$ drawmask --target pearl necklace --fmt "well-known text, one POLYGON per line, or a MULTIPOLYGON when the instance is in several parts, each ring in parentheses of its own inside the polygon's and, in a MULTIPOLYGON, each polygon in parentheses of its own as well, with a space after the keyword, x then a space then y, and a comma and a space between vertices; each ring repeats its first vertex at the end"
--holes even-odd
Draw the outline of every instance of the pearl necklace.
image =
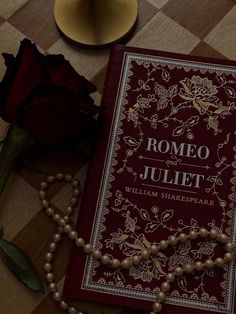
POLYGON ((210 269, 216 266, 222 267, 233 259, 234 245, 228 241, 228 236, 213 229, 209 231, 203 227, 198 231, 192 231, 188 234, 182 233, 178 236, 170 235, 167 240, 162 240, 156 245, 152 245, 150 250, 143 250, 140 255, 137 255, 120 260, 104 254, 99 250, 93 250, 91 244, 85 243, 84 239, 79 236, 70 223, 70 218, 78 201, 78 197, 80 196, 79 181, 74 178, 70 175, 64 175, 60 173, 53 176, 48 176, 46 182, 41 182, 39 195, 42 207, 46 212, 58 226, 58 232, 53 235, 53 242, 49 244, 49 252, 45 255, 46 262, 44 265, 49 291, 53 293, 53 298, 59 305, 62 310, 67 310, 69 314, 84 314, 74 308, 69 306, 62 297, 55 282, 55 276, 53 272, 53 263, 54 255, 62 238, 63 233, 68 235, 69 239, 75 242, 75 245, 104 265, 116 269, 121 268, 128 269, 134 265, 136 266, 149 258, 150 254, 154 255, 170 246, 174 246, 180 242, 185 242, 188 240, 195 240, 198 238, 209 238, 223 244, 225 253, 223 258, 218 257, 214 260, 208 259, 204 262, 198 261, 193 264, 186 264, 182 267, 178 266, 171 272, 166 274, 165 281, 161 285, 155 301, 153 305, 153 310, 148 314, 154 314, 162 311, 162 304, 166 298, 166 294, 169 292, 171 283, 173 283, 177 277, 181 276, 185 273, 189 274, 206 269, 210 269), (65 210, 65 215, 63 216, 55 211, 47 197, 47 191, 50 185, 57 181, 61 181, 64 180, 72 185, 73 193, 69 206, 65 210))

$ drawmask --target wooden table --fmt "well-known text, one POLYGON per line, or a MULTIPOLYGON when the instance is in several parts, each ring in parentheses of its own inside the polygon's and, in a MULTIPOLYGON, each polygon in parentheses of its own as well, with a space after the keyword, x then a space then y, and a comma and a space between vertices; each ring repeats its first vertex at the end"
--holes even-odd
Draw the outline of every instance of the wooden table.
MULTIPOLYGON (((127 41, 129 45, 189 54, 232 59, 236 60, 236 0, 139 0, 139 19, 134 35, 127 41)), ((26 37, 32 38, 43 52, 64 54, 78 72, 85 76, 96 84, 98 91, 94 94, 94 98, 98 104, 101 96, 108 58, 109 49, 90 50, 81 48, 68 42, 61 37, 54 22, 53 13, 54 0, 0 0, 0 52, 16 53, 18 49, 20 40, 26 37)), ((9 183, 0 203, 0 225, 4 225, 4 238, 18 245, 27 253, 43 280, 44 276, 43 266, 45 253, 55 227, 40 208, 38 198, 38 185, 46 176, 30 170, 20 160, 14 168, 9 183)), ((56 314, 63 313, 52 300, 46 289, 45 294, 35 294, 26 289, 0 262, 0 314, 56 314)), ((42 169, 49 172, 68 172, 76 175, 83 183, 86 176, 87 166, 89 155, 89 145, 82 143, 77 150, 63 152, 58 151, 35 158, 34 162, 42 169)), ((56 266, 56 279, 62 287, 71 245, 67 239, 63 244, 58 254, 56 266)), ((91 314, 123 314, 132 312, 124 309, 100 305, 95 305, 83 302, 75 302, 82 310, 91 314)), ((67 186, 61 185, 52 191, 52 198, 53 204, 62 210, 66 205, 70 197, 70 192, 67 186)), ((0 57, 0 77, 2 77, 5 71, 4 61, 0 57)), ((4 131, 4 125, 2 121, 0 131, 4 131)))

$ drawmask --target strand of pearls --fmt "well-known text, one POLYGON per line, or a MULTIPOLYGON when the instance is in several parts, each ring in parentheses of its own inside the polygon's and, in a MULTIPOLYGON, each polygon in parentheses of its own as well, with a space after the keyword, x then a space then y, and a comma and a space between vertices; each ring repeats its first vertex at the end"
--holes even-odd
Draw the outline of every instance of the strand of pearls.
POLYGON ((229 241, 228 236, 213 229, 209 231, 203 228, 198 231, 192 231, 188 234, 182 233, 178 236, 169 236, 167 240, 162 240, 156 245, 152 245, 150 250, 143 250, 140 255, 125 258, 121 260, 102 253, 100 250, 94 250, 90 243, 86 243, 83 238, 79 236, 70 223, 70 218, 74 211, 75 206, 77 205, 80 194, 79 181, 75 179, 70 175, 64 175, 60 173, 53 176, 49 176, 46 181, 41 183, 40 188, 39 195, 42 207, 46 213, 58 226, 58 232, 54 234, 53 241, 49 245, 49 250, 45 257, 45 262, 44 267, 46 274, 46 278, 48 285, 49 291, 53 293, 53 298, 63 310, 67 310, 69 314, 84 314, 67 304, 58 290, 53 271, 53 264, 54 256, 59 244, 62 239, 62 235, 65 234, 74 242, 76 246, 82 249, 86 253, 91 255, 95 259, 101 262, 102 264, 115 269, 121 268, 128 269, 134 265, 137 266, 141 263, 149 258, 151 254, 155 255, 159 252, 177 244, 189 240, 195 240, 198 238, 209 238, 223 244, 225 252, 223 258, 218 256, 215 260, 208 259, 204 262, 198 261, 193 264, 186 264, 182 267, 178 266, 171 272, 166 274, 165 280, 160 287, 160 291, 157 295, 151 314, 159 313, 162 309, 162 304, 165 300, 170 288, 176 277, 181 276, 185 273, 188 274, 206 269, 210 269, 214 267, 222 267, 233 259, 234 245, 229 241), (57 181, 64 180, 72 185, 73 193, 69 206, 65 210, 65 214, 56 213, 47 197, 47 191, 50 185, 57 181))

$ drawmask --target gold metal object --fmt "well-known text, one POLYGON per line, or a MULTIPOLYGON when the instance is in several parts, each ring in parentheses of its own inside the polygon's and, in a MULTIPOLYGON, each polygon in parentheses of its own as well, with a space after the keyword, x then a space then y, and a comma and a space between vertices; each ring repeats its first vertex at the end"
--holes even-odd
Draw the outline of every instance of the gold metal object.
POLYGON ((58 27, 65 36, 74 41, 83 45, 90 46, 104 46, 118 41, 130 33, 134 27, 137 19, 138 11, 138 7, 137 0, 55 0, 54 13, 56 23, 58 27))

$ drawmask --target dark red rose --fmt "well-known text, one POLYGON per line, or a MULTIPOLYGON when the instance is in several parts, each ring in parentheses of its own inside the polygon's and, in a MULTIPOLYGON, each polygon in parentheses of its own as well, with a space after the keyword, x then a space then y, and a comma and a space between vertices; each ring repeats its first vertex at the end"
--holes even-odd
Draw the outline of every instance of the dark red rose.
POLYGON ((9 54, 3 54, 7 68, 6 72, 0 85, 0 116, 6 121, 17 126, 26 131, 37 140, 45 144, 55 144, 64 141, 79 131, 82 137, 88 130, 89 125, 94 122, 93 115, 98 112, 98 107, 94 105, 94 102, 89 95, 96 90, 95 86, 83 77, 78 74, 70 64, 62 55, 49 55, 45 56, 39 52, 35 44, 31 43, 29 39, 24 39, 21 43, 17 56, 15 57, 9 54))

